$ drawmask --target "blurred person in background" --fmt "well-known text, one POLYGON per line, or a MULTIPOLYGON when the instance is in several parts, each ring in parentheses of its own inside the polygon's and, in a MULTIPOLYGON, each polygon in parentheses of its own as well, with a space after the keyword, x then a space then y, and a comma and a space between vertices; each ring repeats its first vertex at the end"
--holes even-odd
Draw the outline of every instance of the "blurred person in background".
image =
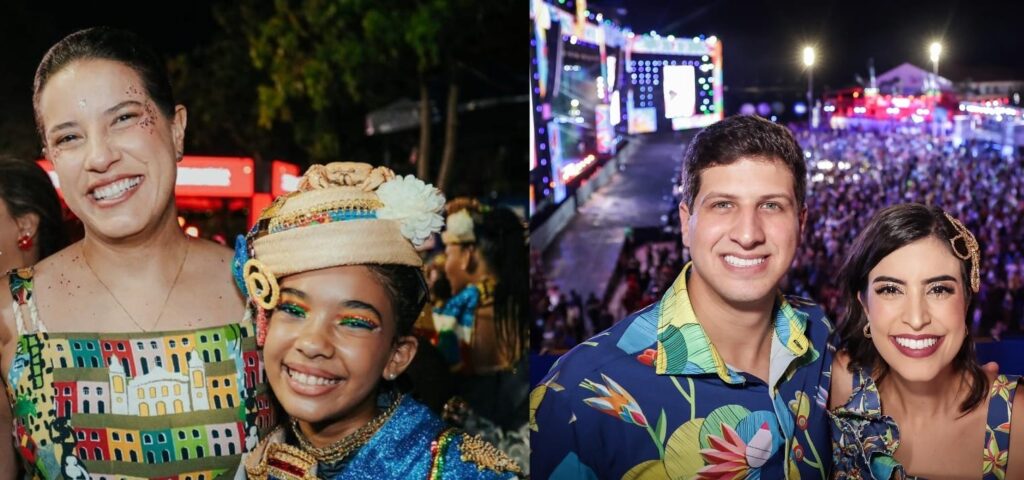
MULTIPOLYGON (((526 232, 522 220, 509 208, 484 206, 475 200, 461 198, 449 201, 446 230, 441 234, 445 245, 445 273, 453 295, 444 304, 434 310, 434 322, 438 335, 438 346, 453 369, 459 374, 457 392, 473 412, 467 418, 466 428, 472 433, 480 433, 523 464, 527 463, 526 431, 529 384, 526 363, 529 329, 528 297, 529 289, 526 232)), ((459 401, 454 401, 451 410, 459 411, 459 401)))
MULTIPOLYGON (((49 177, 43 169, 33 162, 5 155, 0 155, 0 274, 34 265, 40 260, 65 247, 67 243, 67 237, 62 218, 63 214, 60 201, 49 177)), ((6 465, 9 457, 11 465, 16 454, 13 448, 0 453, 0 464, 6 465)), ((9 402, 0 401, 0 419, 9 419, 11 415, 9 402)))
POLYGON ((63 222, 63 215, 60 201, 49 177, 43 169, 33 162, 0 154, 0 272, 6 273, 14 269, 31 266, 67 245, 67 237, 63 222))

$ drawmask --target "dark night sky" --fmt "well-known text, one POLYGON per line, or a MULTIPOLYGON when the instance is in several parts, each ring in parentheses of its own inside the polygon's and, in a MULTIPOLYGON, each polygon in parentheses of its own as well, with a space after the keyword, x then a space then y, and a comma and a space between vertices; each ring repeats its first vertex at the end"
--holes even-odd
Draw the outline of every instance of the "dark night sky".
MULTIPOLYGON (((143 6, 140 2, 113 1, 109 2, 6 2, 0 9, 0 71, 0 126, 7 135, 35 135, 31 107, 31 86, 35 68, 48 48, 66 35, 83 28, 100 25, 107 25, 133 30, 149 41, 165 56, 189 52, 196 46, 211 39, 217 27, 211 13, 211 2, 184 0, 176 3, 161 3, 143 6)), ((0 151, 11 147, 0 137, 0 151)))
MULTIPOLYGON (((928 69, 927 45, 933 38, 942 38, 945 49, 939 72, 956 80, 969 76, 982 79, 1024 78, 1024 3, 986 0, 954 1, 840 1, 640 0, 590 0, 589 5, 608 14, 623 13, 623 21, 637 32, 658 31, 662 35, 692 36, 697 34, 718 35, 725 44, 725 79, 728 86, 799 84, 804 79, 798 55, 803 44, 817 43, 820 58, 815 69, 815 84, 839 88, 852 85, 855 72, 866 78, 868 57, 873 57, 878 74, 907 60, 928 69)), ((36 65, 48 46, 73 30, 103 24, 134 29, 167 55, 182 53, 210 39, 217 27, 210 13, 210 2, 188 0, 169 4, 142 5, 136 2, 16 2, 4 5, 0 19, 0 102, 8 107, 28 100, 26 95, 36 65), (148 13, 158 5, 156 14, 148 13)))
POLYGON ((877 1, 778 1, 772 2, 728 0, 592 0, 587 4, 600 12, 625 13, 622 21, 637 33, 655 30, 661 35, 694 36, 699 34, 716 35, 724 41, 724 79, 727 86, 736 87, 789 84, 800 85, 804 81, 800 53, 805 44, 818 44, 818 63, 815 69, 815 84, 839 88, 853 86, 855 73, 867 79, 867 61, 873 56, 877 75, 906 61, 930 70, 927 48, 932 39, 941 38, 945 49, 939 64, 940 74, 959 81, 969 76, 979 80, 1024 79, 1024 37, 1021 33, 1024 16, 1024 3, 988 0, 909 2, 899 0, 877 1))

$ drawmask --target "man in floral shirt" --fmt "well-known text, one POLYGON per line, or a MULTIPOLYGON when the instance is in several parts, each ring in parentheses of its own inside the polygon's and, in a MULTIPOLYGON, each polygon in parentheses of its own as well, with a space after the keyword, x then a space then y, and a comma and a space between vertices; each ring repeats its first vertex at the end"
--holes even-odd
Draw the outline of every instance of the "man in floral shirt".
POLYGON ((801 149, 789 131, 757 116, 733 116, 709 127, 695 137, 685 155, 684 197, 679 207, 683 242, 693 258, 660 301, 632 315, 562 356, 531 396, 531 474, 538 479, 612 478, 825 478, 832 461, 825 406, 829 387, 831 356, 825 345, 831 326, 820 308, 809 301, 781 295, 777 287, 794 258, 805 221, 806 168, 801 149))

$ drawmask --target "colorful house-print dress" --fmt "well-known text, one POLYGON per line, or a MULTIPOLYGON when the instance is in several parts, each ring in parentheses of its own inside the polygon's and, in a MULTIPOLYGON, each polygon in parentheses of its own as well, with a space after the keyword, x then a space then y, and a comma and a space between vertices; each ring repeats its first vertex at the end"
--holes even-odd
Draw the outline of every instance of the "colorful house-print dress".
POLYGON ((32 269, 23 269, 9 275, 20 339, 7 380, 7 393, 13 409, 16 446, 28 465, 27 478, 54 479, 151 478, 193 480, 234 477, 243 454, 258 444, 258 431, 264 431, 273 422, 261 357, 256 349, 254 324, 248 321, 211 328, 173 332, 93 333, 49 333, 37 316, 32 297, 32 269))
MULTIPOLYGON (((902 465, 895 460, 894 456, 901 440, 898 427, 892 418, 883 414, 877 386, 867 371, 858 371, 853 374, 853 392, 845 405, 829 413, 833 423, 832 429, 834 464, 832 478, 856 480, 863 479, 890 480, 902 480, 914 477, 908 475, 902 465)), ((1013 401, 1019 380, 1018 376, 999 375, 992 384, 989 393, 987 422, 983 448, 983 458, 979 478, 986 480, 1004 480, 1008 463, 1011 418, 1013 401)))

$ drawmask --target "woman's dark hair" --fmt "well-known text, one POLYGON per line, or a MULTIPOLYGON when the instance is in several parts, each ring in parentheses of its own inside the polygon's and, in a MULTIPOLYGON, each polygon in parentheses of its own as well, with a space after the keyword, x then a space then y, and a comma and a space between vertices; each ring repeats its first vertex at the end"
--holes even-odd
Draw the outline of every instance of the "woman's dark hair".
POLYGON ((33 87, 33 100, 37 129, 45 146, 44 128, 39 111, 42 92, 50 78, 72 63, 82 60, 99 59, 119 62, 133 69, 140 77, 146 92, 164 115, 168 117, 174 116, 175 101, 164 61, 160 55, 138 36, 132 32, 106 27, 95 27, 73 33, 64 38, 50 48, 41 61, 36 71, 33 87))
POLYGON ((528 345, 529 325, 527 317, 527 307, 529 282, 527 266, 528 262, 525 227, 519 217, 508 208, 499 207, 474 215, 474 234, 476 238, 476 245, 488 267, 497 280, 494 291, 494 314, 498 345, 506 350, 514 364, 518 360, 528 345))
POLYGON ((396 319, 398 336, 404 336, 409 335, 427 300, 427 285, 419 268, 405 265, 384 265, 368 264, 367 266, 388 293, 396 319))
POLYGON ((37 214, 39 221, 36 236, 40 260, 67 246, 67 235, 64 227, 62 207, 54 187, 48 175, 43 169, 33 162, 0 154, 0 198, 5 204, 12 217, 16 218, 31 213, 37 214))
MULTIPOLYGON (((960 234, 949 221, 941 209, 916 203, 909 203, 892 206, 879 211, 855 240, 839 272, 839 285, 845 310, 834 336, 840 351, 845 351, 850 357, 849 370, 868 369, 877 373, 880 381, 889 371, 889 367, 880 356, 871 340, 863 335, 863 330, 868 320, 857 294, 866 294, 869 272, 883 259, 894 251, 919 240, 934 236, 950 249, 950 254, 959 259, 961 287, 965 297, 965 307, 969 306, 973 298, 970 279, 971 261, 956 256, 949 241, 960 234)), ((952 361, 955 371, 967 373, 971 381, 971 391, 960 407, 965 414, 978 406, 983 399, 988 387, 987 377, 976 361, 975 344, 969 328, 962 346, 952 361)), ((958 239, 957 249, 963 252, 967 251, 966 241, 958 239)))

